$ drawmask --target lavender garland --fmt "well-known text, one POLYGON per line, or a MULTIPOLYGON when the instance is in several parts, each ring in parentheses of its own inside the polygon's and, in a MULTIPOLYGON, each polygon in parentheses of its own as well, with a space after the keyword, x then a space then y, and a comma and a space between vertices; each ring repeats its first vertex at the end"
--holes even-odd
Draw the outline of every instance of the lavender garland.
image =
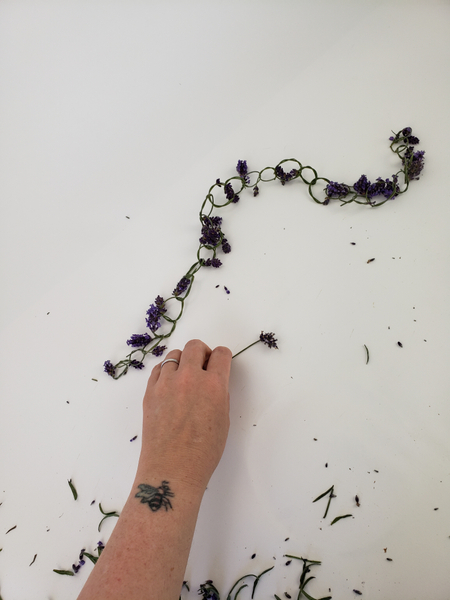
MULTIPOLYGON (((231 247, 222 229, 222 218, 212 214, 214 210, 239 202, 241 193, 246 189, 251 188, 255 197, 259 194, 259 184, 277 180, 283 185, 295 180, 300 180, 307 185, 309 194, 316 203, 326 205, 333 199, 339 200, 342 206, 353 202, 378 207, 407 191, 410 181, 418 179, 424 166, 424 151, 415 151, 414 147, 419 143, 419 139, 412 135, 412 128, 406 127, 389 138, 391 151, 400 158, 401 168, 389 179, 378 178, 373 182, 369 181, 366 175, 362 175, 353 185, 332 181, 324 177, 319 177, 316 170, 310 166, 303 166, 297 159, 284 159, 274 167, 266 167, 260 171, 248 171, 246 160, 239 160, 236 168, 238 175, 230 178, 223 182, 218 179, 210 188, 202 204, 199 215, 201 230, 196 260, 173 289, 171 296, 165 299, 159 294, 146 312, 146 324, 151 333, 133 334, 126 342, 133 350, 123 359, 115 364, 108 360, 104 363, 104 371, 114 379, 118 379, 127 373, 130 367, 140 370, 144 367, 144 360, 148 354, 158 357, 162 355, 167 348, 162 342, 171 336, 184 310, 185 302, 192 289, 196 273, 203 267, 218 268, 223 264, 217 255, 220 250, 224 255, 231 251, 231 247), (325 182, 324 197, 318 198, 313 190, 321 182, 325 182), (222 201, 218 200, 215 196, 220 191, 226 198, 222 201), (164 325, 169 329, 163 333, 157 332, 164 325), (288 171, 284 170, 288 163, 294 167, 288 171), (168 306, 172 308, 174 316, 169 316, 168 306), (235 190, 233 184, 239 188, 235 190), (403 180, 400 184, 400 176, 403 180)), ((262 333, 258 341, 264 341, 263 336, 272 335, 262 333)))

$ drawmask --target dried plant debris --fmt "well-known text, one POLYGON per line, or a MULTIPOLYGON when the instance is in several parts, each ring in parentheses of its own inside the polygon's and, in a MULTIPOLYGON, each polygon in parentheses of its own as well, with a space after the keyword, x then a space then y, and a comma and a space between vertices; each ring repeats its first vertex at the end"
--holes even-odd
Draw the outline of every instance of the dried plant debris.
POLYGON ((337 522, 342 519, 348 518, 354 516, 351 514, 344 514, 346 515, 339 516, 333 519, 333 522, 332 520, 331 525, 335 524, 337 522))
POLYGON ((73 495, 75 501, 78 497, 78 493, 73 483, 71 478, 69 481, 68 479, 68 483, 73 495))
POLYGON ((328 495, 329 497, 325 512, 323 518, 326 518, 329 509, 330 503, 332 498, 335 497, 334 492, 334 485, 332 485, 328 490, 318 496, 313 502, 314 503, 321 499, 322 498, 328 495))

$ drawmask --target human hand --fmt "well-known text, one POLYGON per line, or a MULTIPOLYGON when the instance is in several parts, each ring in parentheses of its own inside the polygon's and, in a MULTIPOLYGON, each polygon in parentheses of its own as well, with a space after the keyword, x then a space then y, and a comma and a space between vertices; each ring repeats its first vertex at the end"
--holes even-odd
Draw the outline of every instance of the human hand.
POLYGON ((160 481, 164 479, 190 485, 197 491, 203 492, 223 453, 229 429, 229 397, 228 386, 231 363, 231 350, 222 346, 212 350, 200 340, 190 340, 182 351, 173 349, 166 357, 178 360, 179 366, 174 362, 155 366, 149 379, 143 403, 143 425, 142 448, 138 471, 140 477, 150 475, 153 480, 160 481))

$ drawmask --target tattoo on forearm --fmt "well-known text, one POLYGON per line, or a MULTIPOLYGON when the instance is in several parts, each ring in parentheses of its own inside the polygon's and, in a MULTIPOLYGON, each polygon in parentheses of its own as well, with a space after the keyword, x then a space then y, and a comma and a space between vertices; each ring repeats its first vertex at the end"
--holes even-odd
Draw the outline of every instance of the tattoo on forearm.
POLYGON ((173 510, 173 508, 169 498, 174 497, 174 493, 170 490, 169 481, 162 481, 160 486, 156 487, 146 484, 141 484, 137 487, 141 490, 135 496, 136 498, 140 498, 141 503, 147 503, 153 512, 157 511, 163 506, 167 512, 169 508, 173 510))

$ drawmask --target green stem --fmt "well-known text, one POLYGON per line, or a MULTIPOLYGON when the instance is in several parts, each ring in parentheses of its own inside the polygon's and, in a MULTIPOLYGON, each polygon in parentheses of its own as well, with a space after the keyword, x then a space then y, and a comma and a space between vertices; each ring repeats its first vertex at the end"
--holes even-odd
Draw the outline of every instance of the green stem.
POLYGON ((262 340, 257 340, 251 344, 234 355, 233 354, 232 359, 236 357, 248 349, 261 341, 262 340))

